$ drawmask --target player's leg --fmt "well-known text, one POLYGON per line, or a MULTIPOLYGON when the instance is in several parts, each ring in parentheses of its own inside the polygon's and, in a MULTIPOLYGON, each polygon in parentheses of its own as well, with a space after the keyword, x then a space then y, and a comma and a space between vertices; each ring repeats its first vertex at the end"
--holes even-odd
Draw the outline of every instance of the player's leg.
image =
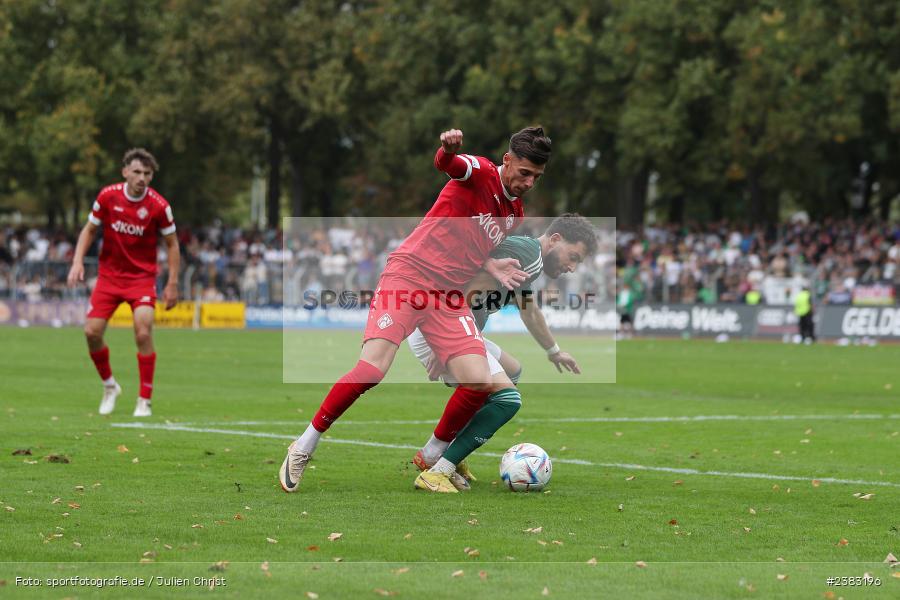
POLYGON ((284 491, 293 492, 297 491, 305 469, 317 446, 323 433, 364 393, 378 384, 390 368, 399 346, 390 340, 379 338, 372 338, 364 342, 360 357, 355 367, 336 382, 326 396, 316 414, 306 429, 297 440, 290 445, 287 455, 279 471, 279 480, 284 491))
POLYGON ((109 356, 109 349, 104 340, 104 336, 108 321, 118 306, 121 300, 110 290, 106 289, 102 280, 97 283, 91 296, 84 331, 90 356, 103 383, 103 393, 98 411, 102 415, 110 414, 114 409, 117 397, 121 394, 122 389, 116 381, 112 373, 109 356))
POLYGON ((485 443, 504 425, 513 418, 521 407, 521 395, 504 371, 495 375, 495 390, 491 393, 483 406, 459 433, 442 456, 435 464, 432 470, 446 473, 455 471, 460 463, 474 451, 485 443))
POLYGON ((522 373, 522 365, 515 357, 504 351, 494 342, 486 338, 484 340, 486 349, 489 355, 494 357, 499 363, 513 384, 517 385, 522 373))
POLYGON ((138 417, 151 416, 152 412, 151 407, 156 356, 152 336, 155 312, 155 307, 148 304, 135 305, 133 312, 133 318, 135 342, 138 350, 137 357, 139 375, 140 389, 133 416, 138 417))

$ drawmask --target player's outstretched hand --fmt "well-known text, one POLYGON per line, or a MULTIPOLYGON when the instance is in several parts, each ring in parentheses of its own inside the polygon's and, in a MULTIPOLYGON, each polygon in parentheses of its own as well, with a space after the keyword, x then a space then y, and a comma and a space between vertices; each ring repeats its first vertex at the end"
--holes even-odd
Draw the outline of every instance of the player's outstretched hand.
POLYGON ((562 351, 548 356, 548 359, 553 362, 559 372, 563 372, 563 368, 575 374, 580 374, 581 372, 579 367, 576 361, 569 353, 562 351))
POLYGON ((164 287, 163 297, 165 304, 165 310, 170 310, 177 304, 178 300, 178 291, 177 284, 167 284, 165 288, 164 287))
POLYGON ((74 287, 78 283, 84 281, 84 267, 82 263, 73 263, 68 274, 67 283, 69 287, 74 287))
POLYGON ((452 129, 442 133, 440 136, 442 147, 444 152, 450 154, 457 154, 461 148, 463 137, 462 131, 457 129, 452 129))
POLYGON ((508 290, 513 290, 518 287, 528 279, 528 274, 522 270, 519 261, 513 258, 504 258, 500 259, 490 258, 483 264, 483 269, 508 290))

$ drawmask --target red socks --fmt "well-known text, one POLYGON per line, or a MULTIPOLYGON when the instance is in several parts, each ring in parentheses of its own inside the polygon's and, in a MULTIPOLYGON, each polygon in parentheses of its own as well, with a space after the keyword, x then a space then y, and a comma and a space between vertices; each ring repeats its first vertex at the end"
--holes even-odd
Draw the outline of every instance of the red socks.
POLYGON ((156 352, 148 355, 137 354, 140 383, 140 390, 139 397, 145 399, 150 400, 152 395, 153 387, 153 381, 156 358, 156 352))
POLYGON ((95 352, 89 352, 91 358, 94 363, 98 373, 100 375, 101 379, 105 381, 109 379, 112 375, 109 359, 109 350, 108 346, 104 346, 102 349, 95 352))
POLYGON ((452 442, 460 429, 464 427, 481 407, 489 396, 489 392, 480 392, 460 386, 456 389, 446 405, 444 413, 434 431, 434 436, 441 441, 452 442))
POLYGON ((354 402, 357 398, 380 382, 385 375, 378 369, 366 361, 359 360, 354 368, 338 380, 333 386, 324 400, 312 421, 313 427, 320 432, 326 431, 334 421, 338 419, 354 402))

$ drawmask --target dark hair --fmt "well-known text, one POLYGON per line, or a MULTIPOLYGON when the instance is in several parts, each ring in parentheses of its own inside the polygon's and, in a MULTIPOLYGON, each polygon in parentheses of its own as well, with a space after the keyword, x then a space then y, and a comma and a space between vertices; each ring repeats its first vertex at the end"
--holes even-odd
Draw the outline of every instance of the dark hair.
POLYGON ((551 139, 545 135, 542 126, 535 126, 525 128, 511 136, 509 146, 509 151, 517 157, 526 159, 537 165, 542 165, 548 162, 550 158, 552 150, 552 146, 551 139))
POLYGON ((568 243, 576 243, 581 242, 585 245, 588 255, 593 254, 597 251, 597 239, 595 229, 591 222, 586 218, 576 213, 566 213, 554 218, 544 234, 549 236, 555 233, 559 233, 568 243))
POLYGON ((123 157, 123 167, 128 167, 134 160, 138 160, 146 167, 150 168, 155 172, 159 171, 159 166, 154 156, 150 152, 143 148, 134 148, 127 150, 123 157))

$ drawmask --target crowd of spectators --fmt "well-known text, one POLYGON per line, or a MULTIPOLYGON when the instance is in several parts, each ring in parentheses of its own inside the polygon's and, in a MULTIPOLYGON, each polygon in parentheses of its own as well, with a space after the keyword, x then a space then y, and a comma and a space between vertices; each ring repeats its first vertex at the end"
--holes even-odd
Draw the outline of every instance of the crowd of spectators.
MULTIPOLYGON (((761 302, 778 303, 772 283, 809 284, 818 303, 849 304, 856 287, 878 284, 900 288, 900 225, 832 219, 812 223, 801 214, 787 223, 769 227, 755 227, 724 222, 686 225, 658 225, 616 232, 615 249, 588 261, 574 274, 561 279, 558 287, 592 292, 607 300, 626 285, 637 302, 704 303, 718 302, 743 303, 757 291, 761 302)), ((328 227, 304 219, 294 231, 245 229, 216 223, 200 228, 180 227, 177 233, 182 250, 183 263, 179 281, 182 296, 211 301, 241 300, 251 304, 298 303, 304 290, 372 289, 391 251, 396 248, 417 220, 372 219, 361 224, 338 223, 328 227)), ((0 226, 0 297, 31 301, 85 297, 87 289, 71 290, 64 285, 77 236, 69 232, 23 227, 0 226)), ((161 284, 166 276, 165 248, 159 250, 161 284)), ((96 266, 88 261, 88 289, 96 275, 96 266)), ((96 257, 96 246, 88 255, 96 257)))

